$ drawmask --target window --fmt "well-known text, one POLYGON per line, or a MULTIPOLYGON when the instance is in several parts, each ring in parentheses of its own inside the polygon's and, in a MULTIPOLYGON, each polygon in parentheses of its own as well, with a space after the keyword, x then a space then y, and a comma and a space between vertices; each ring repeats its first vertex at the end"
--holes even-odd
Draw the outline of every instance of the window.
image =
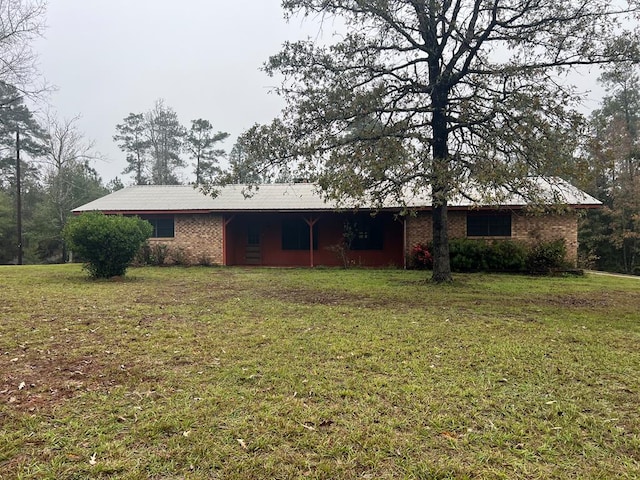
POLYGON ((481 213, 469 212, 467 215, 467 237, 482 236, 496 236, 511 237, 511 213, 481 213))
POLYGON ((152 238, 170 238, 174 237, 174 217, 151 217, 141 216, 142 219, 148 221, 153 227, 152 238))
MULTIPOLYGON (((290 220, 283 220, 282 225, 282 250, 310 250, 310 226, 302 219, 292 219, 290 220)), ((318 250, 318 233, 317 222, 313 227, 313 249, 318 250)))
POLYGON ((381 219, 368 216, 359 216, 359 217, 345 224, 345 233, 351 237, 350 250, 383 250, 383 241, 384 231, 381 219))
POLYGON ((141 219, 145 220, 151 224, 153 228, 151 238, 174 238, 174 217, 160 217, 145 215, 134 215, 128 214, 124 216, 136 216, 141 219))

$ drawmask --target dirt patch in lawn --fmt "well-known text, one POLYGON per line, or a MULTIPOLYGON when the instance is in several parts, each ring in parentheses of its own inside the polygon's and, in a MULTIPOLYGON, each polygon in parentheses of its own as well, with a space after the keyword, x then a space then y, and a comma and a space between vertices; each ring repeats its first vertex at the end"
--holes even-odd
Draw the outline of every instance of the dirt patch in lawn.
POLYGON ((46 409, 67 399, 75 396, 81 391, 90 391, 104 388, 108 388, 114 384, 114 376, 106 372, 117 372, 118 366, 112 367, 101 364, 100 360, 94 357, 87 356, 70 358, 63 355, 48 353, 37 355, 30 354, 9 359, 10 365, 0 379, 0 398, 7 404, 17 410, 32 412, 46 409))
POLYGON ((605 293, 604 294, 596 296, 592 294, 574 294, 554 295, 543 298, 544 303, 549 305, 563 307, 576 307, 590 309, 595 309, 606 308, 612 305, 615 300, 611 296, 605 293))
POLYGON ((556 294, 530 298, 529 302, 535 304, 552 306, 564 308, 578 308, 588 310, 597 310, 608 309, 614 306, 618 307, 627 305, 635 307, 640 303, 640 293, 628 292, 605 292, 596 292, 580 293, 556 294))
POLYGON ((386 297, 361 294, 356 295, 352 293, 337 291, 326 291, 298 288, 281 288, 279 289, 256 291, 255 293, 264 298, 275 299, 279 301, 303 305, 344 306, 350 306, 356 308, 379 308, 392 307, 396 311, 400 304, 397 299, 390 297, 386 297))

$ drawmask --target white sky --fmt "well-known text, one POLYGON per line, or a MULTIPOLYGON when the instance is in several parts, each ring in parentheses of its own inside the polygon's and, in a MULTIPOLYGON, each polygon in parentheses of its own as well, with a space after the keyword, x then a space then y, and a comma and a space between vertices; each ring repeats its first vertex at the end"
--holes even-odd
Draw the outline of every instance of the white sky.
MULTIPOLYGON (((284 20, 279 0, 49 0, 45 35, 34 46, 40 57, 40 69, 47 81, 58 88, 48 100, 59 117, 66 119, 81 115, 77 125, 86 138, 95 142, 95 150, 105 158, 93 164, 106 182, 119 175, 127 185, 131 180, 120 173, 126 165, 125 156, 112 140, 116 126, 130 113, 142 113, 150 110, 159 98, 176 111, 183 125, 189 127, 191 119, 202 118, 210 121, 215 129, 232 134, 224 146, 228 153, 239 134, 255 123, 266 123, 276 116, 284 104, 270 89, 278 83, 259 69, 269 56, 278 52, 284 41, 330 34, 331 25, 324 25, 324 30, 313 22, 296 19, 289 23, 284 20)), ((576 81, 585 84, 584 89, 593 88, 595 75, 587 74, 576 81)), ((586 105, 589 110, 597 107, 597 98, 586 105)))
POLYGON ((48 101, 60 117, 68 119, 81 114, 78 126, 87 139, 95 141, 95 149, 106 158, 94 164, 105 182, 120 174, 126 164, 124 155, 112 140, 116 126, 130 113, 142 113, 150 110, 159 98, 176 111, 183 125, 189 127, 191 119, 202 118, 210 121, 215 129, 232 134, 224 146, 229 152, 238 135, 255 123, 266 123, 276 116, 283 103, 270 89, 278 83, 259 69, 268 57, 278 52, 284 41, 318 34, 318 28, 298 19, 288 24, 283 18, 279 0, 48 0, 47 27, 43 38, 34 45, 40 60, 40 69, 46 80, 57 88, 48 101))

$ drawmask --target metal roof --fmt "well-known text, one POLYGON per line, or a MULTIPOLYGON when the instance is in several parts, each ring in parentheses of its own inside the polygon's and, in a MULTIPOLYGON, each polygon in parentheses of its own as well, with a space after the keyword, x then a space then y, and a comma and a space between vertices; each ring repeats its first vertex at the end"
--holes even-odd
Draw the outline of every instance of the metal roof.
MULTIPOLYGON (((307 183, 295 183, 291 184, 264 184, 255 189, 251 189, 245 185, 231 185, 219 188, 215 198, 201 192, 198 188, 188 185, 156 185, 132 186, 114 192, 77 208, 73 212, 99 211, 113 213, 191 212, 266 211, 311 211, 334 210, 338 207, 337 203, 323 199, 320 191, 316 185, 307 183)), ((549 203, 558 202, 578 207, 589 207, 602 205, 599 201, 562 180, 556 179, 548 180, 538 179, 534 182, 539 186, 544 198, 548 198, 549 203)), ((429 192, 407 194, 402 202, 386 201, 382 208, 399 209, 405 206, 412 208, 428 208, 432 205, 429 192)), ((480 206, 484 204, 473 200, 476 195, 471 194, 455 198, 448 204, 454 208, 480 206)), ((506 195, 499 202, 499 206, 512 207, 524 206, 529 203, 520 195, 506 195)), ((485 205, 496 205, 495 201, 485 205)))
POLYGON ((314 210, 334 210, 335 206, 324 201, 313 184, 263 184, 256 190, 250 190, 246 185, 231 185, 219 188, 216 198, 205 194, 192 185, 149 185, 128 187, 117 191, 77 208, 73 212, 80 212, 97 210, 113 212, 122 211, 229 211, 314 210))

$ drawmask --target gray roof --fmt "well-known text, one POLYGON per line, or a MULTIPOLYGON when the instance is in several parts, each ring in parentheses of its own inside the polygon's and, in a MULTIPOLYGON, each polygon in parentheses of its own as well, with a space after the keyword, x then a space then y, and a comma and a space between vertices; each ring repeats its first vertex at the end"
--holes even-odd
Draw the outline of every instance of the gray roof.
MULTIPOLYGON (((74 209, 73 212, 99 211, 115 213, 192 212, 265 211, 310 211, 335 210, 339 205, 332 201, 325 201, 316 185, 307 183, 296 183, 292 184, 263 184, 257 189, 250 189, 244 185, 231 185, 219 188, 217 197, 208 196, 193 186, 180 185, 176 186, 158 185, 133 186, 122 189, 74 209)), ((560 179, 544 180, 538 178, 535 182, 544 196, 550 203, 555 202, 563 203, 577 207, 588 207, 601 205, 599 201, 560 179)), ((463 207, 499 205, 509 207, 525 206, 529 203, 519 195, 502 195, 491 201, 478 200, 481 196, 467 193, 450 201, 450 207, 463 207)), ((429 208, 431 204, 430 195, 425 192, 406 194, 402 200, 385 202, 381 208, 399 209, 403 206, 414 208, 429 208)))
POLYGON ((128 187, 117 191, 77 208, 74 212, 91 211, 95 210, 112 212, 155 211, 265 211, 308 210, 334 210, 335 206, 324 202, 313 184, 264 184, 254 191, 243 185, 231 185, 219 188, 216 198, 202 193, 197 187, 186 185, 149 185, 128 187))

